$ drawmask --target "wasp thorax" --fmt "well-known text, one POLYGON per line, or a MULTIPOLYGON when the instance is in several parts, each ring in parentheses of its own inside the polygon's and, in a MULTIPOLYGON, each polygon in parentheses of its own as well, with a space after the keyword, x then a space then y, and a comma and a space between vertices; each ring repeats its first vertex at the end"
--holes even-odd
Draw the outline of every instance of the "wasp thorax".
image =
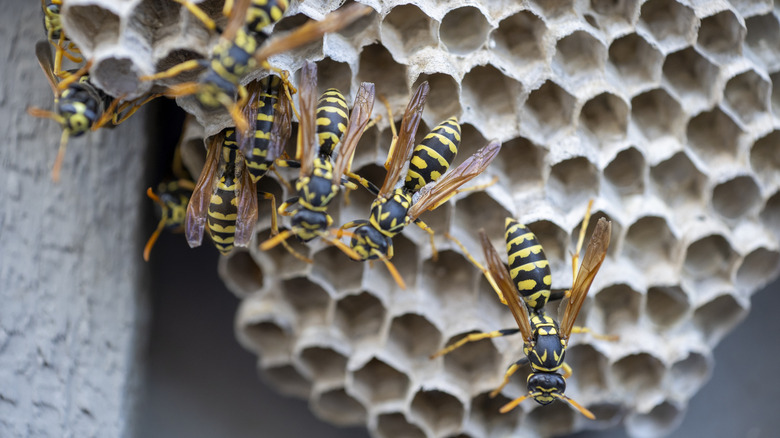
POLYGON ((354 230, 350 245, 360 256, 362 260, 372 260, 378 258, 378 254, 387 255, 389 250, 388 239, 380 232, 371 226, 367 225, 362 225, 354 230))

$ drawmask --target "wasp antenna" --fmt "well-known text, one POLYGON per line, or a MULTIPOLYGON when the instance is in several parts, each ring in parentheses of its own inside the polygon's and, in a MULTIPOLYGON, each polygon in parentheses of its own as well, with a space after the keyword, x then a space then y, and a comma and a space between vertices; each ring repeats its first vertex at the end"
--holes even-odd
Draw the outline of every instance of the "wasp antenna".
POLYGON ((400 288, 405 290, 406 286, 404 281, 402 277, 395 267, 393 263, 383 254, 373 248, 372 252, 377 255, 380 260, 384 263, 391 275, 394 279, 400 288))
POLYGON ((540 395, 540 393, 530 393, 515 399, 501 407, 499 411, 500 413, 504 414, 514 409, 515 408, 526 399, 534 397, 537 395, 540 395))
POLYGON ((27 113, 32 116, 39 118, 45 118, 53 120, 61 124, 65 123, 64 117, 56 113, 51 111, 45 110, 35 107, 27 107, 27 113))
POLYGON ((149 262, 150 252, 156 241, 161 233, 161 232, 164 227, 165 220, 163 216, 160 220, 157 227, 153 233, 148 240, 144 248, 143 255, 144 261, 149 262))
POLYGON ((589 410, 572 399, 564 395, 558 394, 551 394, 557 398, 563 400, 570 404, 570 405, 576 409, 586 417, 592 420, 595 420, 595 415, 589 410))
POLYGON ((62 163, 65 153, 68 139, 69 135, 67 130, 63 129, 60 144, 55 162, 52 169, 52 181, 56 183, 59 182, 60 176, 60 171, 62 163))

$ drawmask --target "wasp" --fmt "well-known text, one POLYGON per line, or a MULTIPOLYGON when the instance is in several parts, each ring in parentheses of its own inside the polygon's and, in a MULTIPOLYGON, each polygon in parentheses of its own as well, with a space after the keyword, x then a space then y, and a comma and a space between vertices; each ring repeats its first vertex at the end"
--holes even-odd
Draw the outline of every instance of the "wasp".
POLYGON ((308 62, 302 67, 299 88, 300 95, 299 102, 300 110, 297 157, 301 160, 300 174, 294 186, 298 196, 286 200, 278 209, 280 214, 292 217, 292 228, 268 240, 259 247, 263 250, 270 249, 294 235, 301 241, 305 242, 320 237, 335 245, 352 258, 357 258, 357 254, 339 240, 331 238, 325 231, 331 226, 333 219, 327 212, 328 205, 338 195, 344 174, 348 169, 358 142, 369 121, 373 108, 375 88, 373 83, 362 83, 357 93, 351 114, 346 127, 335 163, 331 162, 332 149, 321 146, 321 141, 327 135, 317 135, 318 120, 316 106, 317 71, 314 63, 308 62), (297 203, 298 207, 288 212, 289 207, 297 203))
MULTIPOLYGON (((571 290, 563 295, 569 299, 560 324, 544 313, 544 306, 548 300, 557 298, 550 292, 551 279, 549 265, 542 248, 535 236, 528 228, 511 218, 505 220, 505 235, 509 266, 508 271, 483 229, 479 233, 487 268, 478 263, 456 240, 468 257, 484 274, 502 302, 510 308, 518 327, 470 335, 431 356, 432 359, 450 352, 469 342, 521 333, 523 340, 523 350, 525 357, 511 365, 505 374, 502 384, 490 394, 492 398, 499 393, 519 368, 529 362, 532 371, 527 380, 527 394, 513 400, 502 407, 499 412, 506 413, 513 409, 526 399, 531 398, 544 406, 557 399, 565 401, 591 420, 596 418, 590 411, 564 394, 566 386, 565 379, 571 376, 572 370, 564 361, 570 334, 589 331, 573 325, 581 309, 591 285, 606 256, 611 234, 611 223, 603 218, 598 220, 578 270, 577 265, 590 215, 590 203, 581 227, 576 252, 571 260, 574 276, 571 290), (562 368, 564 375, 557 373, 562 368)), ((618 338, 601 336, 611 341, 618 338)))
MULTIPOLYGON (((280 20, 289 6, 288 0, 250 0, 246 5, 246 10, 243 25, 247 31, 259 35, 262 30, 268 26, 280 20)), ((188 0, 172 0, 187 8, 189 11, 205 24, 208 29, 213 30, 217 29, 216 23, 201 9, 195 4, 188 0)), ((234 0, 227 0, 224 4, 222 13, 226 16, 232 16, 234 0)), ((243 7, 239 4, 238 9, 243 7)))
MULTIPOLYGON (((462 190, 457 190, 463 185, 482 173, 497 155, 501 147, 500 141, 494 140, 479 150, 451 172, 446 173, 455 157, 459 146, 461 130, 456 118, 447 119, 432 130, 418 146, 414 147, 415 134, 420 121, 425 99, 430 89, 426 81, 418 87, 406 109, 398 135, 391 123, 394 138, 385 165, 387 173, 381 188, 354 174, 350 175, 377 197, 371 204, 369 220, 359 220, 345 223, 340 230, 356 227, 349 246, 364 260, 379 259, 384 262, 400 287, 405 288, 403 280, 389 260, 394 256, 392 238, 413 222, 429 234, 435 258, 436 252, 433 240, 433 230, 418 218, 425 210, 434 210, 462 190), (395 189, 407 164, 408 168, 403 185, 395 189)), ((468 190, 483 188, 479 186, 468 190)))
POLYGON ((145 261, 149 260, 151 250, 156 242, 162 230, 177 233, 184 230, 186 211, 190 198, 195 187, 193 181, 186 179, 179 179, 160 182, 155 193, 150 186, 147 190, 147 196, 158 206, 160 219, 157 227, 147 242, 144 248, 143 257, 145 261))
MULTIPOLYGON (((242 117, 241 108, 245 106, 248 95, 246 88, 238 83, 241 78, 260 67, 271 69, 266 60, 271 56, 301 46, 317 39, 326 33, 339 30, 372 10, 366 6, 355 4, 330 14, 320 21, 310 21, 285 36, 271 39, 266 43, 266 36, 247 27, 247 18, 251 26, 260 26, 265 19, 272 20, 281 18, 281 6, 287 3, 283 1, 276 2, 276 6, 268 11, 261 6, 250 7, 251 0, 239 0, 235 6, 231 5, 230 18, 218 44, 214 47, 210 60, 189 60, 153 75, 141 77, 141 80, 155 80, 173 77, 183 72, 202 67, 207 68, 197 82, 184 83, 171 86, 166 94, 173 97, 194 94, 201 106, 207 109, 227 108, 239 132, 247 130, 248 122, 242 117)), ((255 0, 257 5, 261 5, 265 2, 255 0)))
POLYGON ((44 28, 47 34, 47 38, 50 43, 55 46, 56 50, 55 58, 53 64, 53 70, 56 76, 60 76, 62 72, 62 60, 63 56, 75 63, 80 63, 84 61, 80 56, 81 53, 77 46, 70 41, 65 34, 62 25, 60 10, 62 4, 62 0, 52 0, 48 5, 45 0, 41 0, 41 5, 43 12, 44 28))
POLYGON ((53 61, 48 42, 40 40, 36 45, 36 56, 41 67, 44 72, 54 94, 56 112, 49 111, 36 108, 28 108, 28 113, 33 116, 53 119, 62 125, 63 131, 57 156, 52 171, 52 178, 55 182, 59 180, 59 173, 66 149, 68 138, 81 136, 90 130, 94 131, 106 125, 109 121, 114 125, 118 125, 128 118, 144 104, 160 95, 156 94, 119 104, 119 99, 114 99, 92 84, 87 73, 90 66, 89 61, 77 71, 69 73, 65 79, 59 81, 53 70, 53 61))

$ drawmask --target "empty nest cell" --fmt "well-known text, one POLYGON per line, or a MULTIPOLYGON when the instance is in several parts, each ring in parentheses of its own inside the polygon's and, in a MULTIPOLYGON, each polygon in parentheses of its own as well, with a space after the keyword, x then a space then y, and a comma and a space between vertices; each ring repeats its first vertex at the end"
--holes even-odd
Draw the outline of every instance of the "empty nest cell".
POLYGON ((761 247, 754 250, 744 257, 736 275, 736 280, 738 287, 742 289, 755 290, 766 285, 770 280, 776 276, 780 267, 780 252, 761 247))
POLYGON ((547 29, 542 19, 530 11, 524 10, 510 16, 501 21, 496 29, 492 32, 491 38, 495 45, 494 51, 500 56, 510 63, 521 72, 538 63, 542 63, 545 58, 544 50, 542 44, 544 34, 547 29))
POLYGON ((710 301, 700 306, 694 311, 693 320, 704 336, 708 340, 713 344, 717 342, 747 314, 747 310, 740 305, 732 295, 728 294, 723 294, 716 297, 710 301))
POLYGON ((267 382, 281 393, 286 395, 304 398, 308 398, 311 392, 312 383, 306 378, 296 369, 292 365, 286 364, 263 369, 262 375, 267 376, 267 382))
MULTIPOLYGON (((455 350, 443 357, 444 370, 453 376, 454 380, 464 385, 466 390, 473 388, 484 390, 495 384, 495 377, 501 373, 501 356, 492 341, 487 338, 476 342, 470 342, 455 350)), ((447 341, 445 345, 451 345, 469 334, 465 333, 453 337, 447 341)))
POLYGON ((383 403, 385 402, 404 399, 411 383, 406 373, 400 371, 380 360, 376 358, 373 358, 353 374, 353 390, 365 400, 374 405, 383 403))
POLYGON ((610 182, 617 192, 623 195, 627 195, 640 194, 644 192, 646 174, 645 170, 646 164, 644 157, 640 151, 634 147, 630 147, 619 152, 615 157, 604 169, 604 175, 608 182, 610 182))
MULTIPOLYGON (((567 387, 570 387, 572 382, 576 382, 576 385, 580 393, 604 391, 608 389, 607 376, 608 362, 607 358, 592 346, 585 344, 579 344, 570 346, 566 351, 566 362, 571 366, 572 370, 573 379, 567 381, 567 387)), ((576 336, 584 337, 588 335, 581 334, 576 336)))
POLYGON ((626 284, 616 284, 600 290, 595 296, 596 303, 603 313, 604 317, 604 327, 607 334, 619 334, 622 327, 632 325, 636 325, 640 316, 642 300, 642 294, 626 284))
POLYGON ((677 427, 682 420, 684 412, 668 401, 656 405, 649 413, 638 413, 628 417, 626 420, 627 428, 634 431, 638 434, 640 433, 644 436, 662 436, 668 434, 677 427))
POLYGON ((610 93, 603 93, 585 102, 581 110, 580 117, 581 124, 586 128, 601 142, 619 139, 625 136, 627 126, 628 110, 629 112, 627 103, 617 96, 610 93))
POLYGON ((569 77, 577 78, 582 77, 593 77, 603 70, 604 64, 606 60, 606 48, 595 37, 584 31, 578 30, 558 40, 556 47, 556 52, 553 58, 553 68, 559 70, 569 77))
POLYGON ((590 5, 591 9, 603 17, 616 21, 627 23, 631 23, 638 5, 638 0, 591 0, 590 5))
POLYGON ((393 318, 390 327, 388 338, 388 349, 395 354, 400 354, 410 360, 421 360, 428 361, 428 357, 442 347, 442 334, 432 323, 422 315, 412 313, 408 313, 393 318))
POLYGON ((624 243, 624 250, 626 255, 637 267, 645 272, 647 278, 659 278, 665 275, 673 275, 679 250, 679 243, 677 238, 671 230, 668 222, 661 216, 646 216, 638 219, 628 228, 624 243))
POLYGON ((769 102, 770 84, 760 76, 753 70, 749 70, 734 77, 727 82, 724 93, 725 100, 729 106, 744 124, 750 124, 759 118, 763 114, 769 110, 769 102))
POLYGON ((621 386, 623 391, 628 394, 634 394, 634 398, 640 399, 651 393, 658 392, 666 370, 663 364, 660 360, 649 353, 636 353, 624 357, 612 364, 612 373, 616 380, 621 386))
POLYGON ((441 73, 435 73, 431 74, 421 74, 415 82, 414 89, 425 80, 430 84, 430 91, 427 98, 423 116, 435 123, 439 123, 453 116, 460 117, 462 109, 459 103, 459 88, 455 78, 447 74, 441 73))
POLYGON ((344 388, 336 388, 324 392, 315 396, 312 400, 312 410, 318 415, 324 419, 335 424, 344 426, 351 425, 361 425, 365 423, 367 414, 365 407, 362 404, 347 393, 344 388))
POLYGON ((526 416, 526 422, 531 429, 535 431, 535 436, 543 436, 545 437, 561 435, 572 432, 577 415, 581 415, 566 403, 562 401, 556 401, 546 406, 532 406, 533 410, 526 416))
POLYGON ((390 48, 399 43, 403 55, 407 57, 427 47, 435 47, 438 43, 435 33, 433 21, 422 11, 417 6, 410 4, 395 6, 385 17, 382 26, 382 41, 384 45, 390 48))
POLYGON ((663 54, 656 49, 641 36, 632 32, 613 41, 609 48, 608 59, 617 71, 619 80, 630 89, 638 88, 658 83, 661 76, 661 67, 663 60, 663 54))
POLYGON ((762 222, 772 231, 777 235, 780 235, 780 192, 776 192, 775 194, 768 198, 760 215, 762 222))
POLYGON ((736 259, 737 255, 729 243, 723 236, 716 234, 711 234, 691 243, 686 249, 686 254, 684 264, 684 272, 688 275, 695 279, 707 279, 715 277, 723 280, 725 284, 730 283, 730 274, 732 263, 736 259))
POLYGON ((599 190, 599 169, 585 157, 576 157, 556 163, 552 166, 547 184, 547 194, 554 203, 559 207, 567 210, 576 205, 583 205, 590 199, 595 198, 599 190))
POLYGON ((775 130, 765 136, 755 141, 750 151, 750 162, 752 168, 763 183, 770 186, 776 187, 780 180, 780 148, 777 146, 780 145, 780 130, 775 130))
POLYGON ((531 0, 549 21, 561 18, 569 14, 574 14, 574 0, 531 0))
POLYGON ((502 175, 499 183, 509 188, 511 193, 525 193, 542 188, 544 177, 543 173, 546 150, 524 137, 517 137, 503 143, 498 156, 491 165, 491 170, 498 170, 502 175))
POLYGON ((687 294, 678 286, 656 286, 648 288, 646 307, 647 314, 651 321, 657 325, 664 328, 668 328, 673 326, 680 322, 690 309, 690 303, 687 294))
POLYGON ((371 82, 376 84, 376 95, 384 95, 391 103, 403 101, 403 107, 406 103, 408 94, 408 85, 406 81, 406 67, 396 62, 388 50, 383 46, 379 44, 373 44, 363 48, 360 54, 359 67, 357 74, 357 78, 359 82, 371 82))
POLYGON ((681 141, 684 137, 686 116, 679 102, 671 96, 662 88, 657 88, 637 95, 631 101, 631 116, 633 121, 645 137, 651 141, 662 139, 670 136, 681 141))
POLYGON ((112 11, 93 4, 87 5, 68 5, 66 9, 62 11, 62 15, 63 27, 67 29, 68 34, 68 38, 75 42, 81 49, 89 53, 96 49, 96 42, 107 43, 118 41, 120 29, 120 18, 112 11))
POLYGON ((516 409, 505 414, 500 413, 500 408, 512 400, 499 393, 496 397, 489 397, 489 391, 475 396, 470 403, 470 423, 476 425, 480 428, 481 436, 510 436, 516 429, 518 424, 521 420, 522 413, 522 409, 516 409))
POLYGON ((702 19, 698 34, 698 44, 706 50, 717 54, 740 55, 742 44, 746 34, 746 30, 740 22, 736 15, 731 10, 725 10, 713 15, 702 19))
POLYGON ((692 9, 674 0, 650 0, 643 4, 640 11, 640 19, 638 27, 646 29, 659 43, 666 47, 682 47, 692 42, 695 37, 697 19, 692 9))
MULTIPOLYGON (((293 255, 282 245, 278 245, 271 249, 261 253, 265 255, 269 261, 273 263, 274 272, 277 277, 283 278, 292 275, 300 275, 310 269, 308 263, 297 258, 293 255)), ((297 239, 287 239, 287 244, 295 251, 304 256, 309 256, 310 250, 309 246, 297 241, 297 239)), ((271 236, 268 229, 259 232, 256 237, 256 242, 263 242, 271 236)))
POLYGON ((547 144, 551 138, 568 128, 572 123, 576 102, 575 98, 554 82, 548 80, 538 89, 531 91, 525 104, 521 120, 521 127, 525 135, 540 144, 547 144))
POLYGON ((459 8, 451 9, 443 18, 439 30, 439 35, 440 39, 447 48, 449 52, 458 55, 465 55, 476 50, 485 44, 490 29, 490 25, 484 15, 478 8, 470 6, 465 6, 459 8))
POLYGON ((355 295, 349 295, 341 299, 336 303, 335 318, 335 323, 346 336, 351 340, 355 340, 372 337, 378 334, 386 315, 386 310, 381 301, 376 297, 370 293, 365 291, 355 295))
POLYGON ((376 431, 378 436, 384 438, 406 437, 407 438, 426 438, 426 434, 416 425, 409 423, 403 413, 394 413, 380 414, 377 419, 376 431))
POLYGON ((318 93, 322 93, 331 88, 335 88, 342 92, 347 100, 349 106, 351 106, 354 99, 350 99, 350 93, 352 73, 348 64, 343 62, 336 61, 328 57, 317 62, 317 73, 318 93))
POLYGON ((693 395, 701 386, 706 380, 710 373, 710 365, 707 359, 701 354, 692 351, 687 357, 674 363, 670 369, 671 383, 672 387, 686 395, 693 395))
POLYGON ((682 99, 683 106, 690 112, 710 106, 716 97, 716 87, 718 76, 718 67, 713 64, 691 47, 676 52, 669 54, 664 62, 662 70, 665 78, 678 96, 682 99))
POLYGON ((330 296, 324 289, 306 277, 298 277, 282 281, 282 297, 286 301, 293 307, 298 318, 298 323, 303 326, 318 325, 325 322, 327 309, 330 302, 330 296))
MULTIPOLYGON (((181 14, 183 9, 180 5, 172 1, 168 2, 160 2, 152 0, 143 0, 136 6, 129 19, 129 26, 135 29, 141 29, 150 31, 152 35, 147 35, 150 44, 157 45, 166 38, 175 37, 180 30, 179 28, 182 18, 181 14)), ((199 21, 193 17, 190 23, 199 21)), ((203 4, 197 5, 202 8, 203 4)), ((213 16, 210 18, 217 18, 213 16)))
POLYGON ((464 198, 457 201, 454 220, 455 228, 462 230, 467 230, 468 236, 473 242, 479 242, 478 230, 485 229, 488 236, 503 236, 504 232, 504 218, 511 216, 511 213, 495 201, 491 196, 484 192, 477 192, 471 194, 464 198))
POLYGON ((707 176, 698 169, 684 152, 679 152, 650 169, 650 174, 661 195, 670 207, 677 207, 687 203, 694 204, 703 204, 704 189, 707 182, 707 176))
POLYGON ((360 288, 364 266, 360 263, 354 263, 338 248, 334 246, 328 246, 314 254, 312 268, 312 272, 320 276, 338 291, 353 290, 360 288))
POLYGON ((505 131, 509 127, 513 127, 517 125, 516 100, 522 87, 517 81, 503 74, 497 69, 490 65, 475 67, 465 75, 462 81, 462 101, 464 108, 464 117, 471 121, 480 120, 479 128, 484 133, 505 131))
POLYGON ((415 395, 411 403, 410 417, 416 422, 427 425, 428 429, 433 432, 434 436, 445 436, 459 432, 463 421, 465 408, 461 402, 454 396, 445 392, 437 390, 420 390, 415 395))
POLYGON ((422 272, 422 292, 431 294, 441 308, 446 308, 460 306, 475 301, 474 287, 476 271, 464 256, 452 250, 445 250, 438 253, 438 260, 428 259, 423 263, 422 272))
POLYGON ((314 346, 303 349, 298 356, 302 365, 303 365, 315 382, 326 380, 338 380, 344 377, 346 370, 347 358, 342 354, 330 348, 314 346))
POLYGON ((768 69, 773 70, 779 65, 777 54, 780 51, 780 24, 777 17, 770 12, 769 14, 750 17, 745 20, 745 24, 747 29, 746 41, 747 45, 763 62, 768 69))
POLYGON ((251 255, 248 251, 238 249, 233 251, 220 261, 221 274, 225 281, 230 283, 231 289, 234 293, 238 293, 245 296, 262 289, 264 282, 264 274, 262 268, 256 264, 251 255))
POLYGON ((240 329, 256 349, 256 352, 267 357, 277 357, 289 354, 291 350, 291 336, 281 327, 275 323, 268 321, 263 321, 256 323, 243 325, 240 329))
POLYGON ((719 184, 713 189, 712 202, 713 208, 722 216, 729 219, 736 219, 741 217, 753 215, 759 207, 762 200, 759 187, 753 178, 748 175, 742 175, 719 184))

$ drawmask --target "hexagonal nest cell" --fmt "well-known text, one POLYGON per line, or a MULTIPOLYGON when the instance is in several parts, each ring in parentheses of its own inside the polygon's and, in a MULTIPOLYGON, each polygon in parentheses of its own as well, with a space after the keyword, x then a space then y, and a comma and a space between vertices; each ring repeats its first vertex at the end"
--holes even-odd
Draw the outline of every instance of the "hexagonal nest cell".
MULTIPOLYGON (((567 354, 575 368, 569 394, 596 414, 598 428, 622 422, 630 435, 644 436, 668 433, 681 421, 687 403, 711 370, 711 349, 747 311, 748 296, 778 273, 780 261, 780 136, 780 24, 771 6, 748 2, 649 0, 598 1, 548 0, 497 3, 486 0, 463 2, 357 1, 371 5, 372 13, 344 29, 269 60, 273 66, 289 70, 295 87, 304 56, 318 63, 319 88, 335 86, 351 96, 361 81, 371 81, 393 111, 397 128, 413 88, 425 80, 432 86, 416 142, 441 120, 455 115, 464 126, 458 164, 490 139, 499 138, 504 147, 479 182, 495 184, 479 192, 462 194, 421 218, 435 233, 436 259, 425 231, 411 225, 394 238, 394 265, 408 287, 399 288, 382 262, 352 263, 340 250, 317 241, 309 245, 288 240, 297 251, 314 260, 313 266, 292 256, 280 245, 265 253, 255 244, 221 259, 219 273, 243 302, 236 325, 242 344, 261 356, 262 374, 283 393, 310 398, 312 408, 324 419, 340 424, 365 424, 379 437, 502 436, 552 436, 595 427, 562 401, 539 407, 531 400, 504 416, 497 409, 524 392, 523 367, 496 400, 486 395, 523 351, 517 337, 481 341, 434 361, 427 357, 465 333, 512 328, 513 318, 460 247, 446 239, 446 232, 461 239, 476 262, 484 263, 477 232, 484 227, 501 257, 505 257, 504 216, 525 219, 544 247, 552 269, 554 291, 570 287, 570 258, 588 199, 594 199, 592 226, 600 216, 613 219, 611 246, 579 320, 600 331, 637 334, 614 343, 579 334, 567 354), (670 346, 657 340, 672 334, 678 339, 704 339, 706 344, 670 346)), ((106 0, 67 0, 63 9, 64 29, 88 59, 95 58, 97 83, 110 92, 146 93, 152 85, 136 78, 190 59, 207 58, 219 38, 177 3, 128 0, 121 8, 106 0)), ((392 137, 384 106, 377 101, 372 116, 382 116, 359 141, 352 169, 378 185, 385 176, 384 162, 392 137)), ((374 195, 362 189, 337 198, 329 208, 334 228, 351 219, 366 219, 374 195)), ((294 2, 286 16, 270 32, 277 35, 341 6, 337 0, 294 2)), ((207 133, 219 132, 229 118, 223 110, 198 115, 207 133)), ((270 173, 260 186, 280 199, 294 195, 285 183, 270 173)), ((154 83, 159 89, 201 77, 198 70, 154 83)), ((222 26, 221 1, 198 2, 222 26)), ((201 140, 185 146, 185 159, 203 159, 201 140)), ((262 219, 255 242, 268 239, 268 220, 262 219)), ((261 201, 262 218, 268 217, 269 202, 261 201)), ((550 303, 547 314, 557 317, 557 303, 550 303)), ((196 113, 192 98, 179 102, 196 113)), ((298 172, 280 169, 287 180, 298 172)), ((267 74, 258 70, 243 82, 267 74)))

